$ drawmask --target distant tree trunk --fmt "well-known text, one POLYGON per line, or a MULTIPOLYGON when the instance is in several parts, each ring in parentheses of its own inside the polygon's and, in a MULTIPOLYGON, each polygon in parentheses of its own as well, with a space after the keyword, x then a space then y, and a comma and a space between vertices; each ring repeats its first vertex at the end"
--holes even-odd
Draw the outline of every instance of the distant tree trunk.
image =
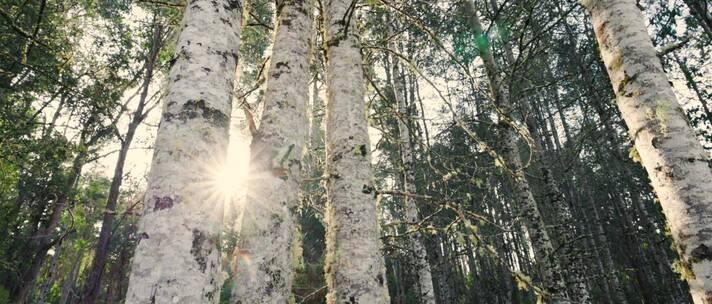
MULTIPOLYGON (((106 304, 112 304, 121 299, 122 291, 123 290, 126 277, 126 270, 131 258, 132 253, 131 251, 132 247, 125 243, 120 250, 118 260, 113 264, 109 273, 110 277, 109 286, 106 295, 106 304)), ((129 237, 136 228, 132 225, 125 231, 124 240, 128 240, 129 237)))
POLYGON ((221 273, 219 247, 219 235, 222 229, 223 208, 224 198, 215 179, 216 173, 224 165, 228 142, 232 94, 239 44, 240 0, 193 0, 186 6, 174 64, 169 75, 168 93, 155 143, 155 149, 144 202, 144 208, 137 235, 140 239, 133 260, 126 299, 126 303, 217 303, 220 297, 219 292, 224 279, 221 273))
POLYGON ((251 149, 250 178, 247 187, 247 198, 235 259, 236 267, 231 303, 287 303, 292 295, 293 269, 292 247, 296 213, 298 206, 302 153, 308 132, 306 115, 309 87, 309 67, 312 5, 310 1, 284 0, 278 2, 279 11, 267 79, 262 116, 259 127, 253 137, 251 149))
POLYGON ((697 20, 700 25, 709 38, 712 39, 712 11, 710 11, 710 7, 707 3, 708 0, 684 0, 684 1, 690 9, 691 13, 697 20))
MULTIPOLYGON (((523 166, 520 156, 518 144, 518 136, 514 126, 507 122, 503 116, 499 123, 499 130, 502 141, 502 147, 500 151, 507 164, 503 164, 511 170, 516 200, 529 235, 536 260, 541 266, 544 288, 548 294, 547 303, 570 303, 566 294, 566 285, 562 276, 562 269, 555 257, 553 244, 546 229, 545 225, 529 184, 522 170, 523 166)), ((495 105, 506 115, 512 114, 511 105, 507 95, 503 88, 491 51, 487 48, 483 48, 479 50, 483 59, 495 105)), ((477 12, 471 0, 465 0, 465 8, 470 24, 475 31, 476 35, 483 35, 483 29, 477 12)))
POLYGON ((695 80, 693 75, 690 70, 686 62, 680 59, 676 53, 673 53, 672 55, 676 63, 677 63, 685 78, 687 87, 693 90, 701 106, 704 113, 705 119, 708 122, 712 125, 712 112, 708 103, 702 91, 695 80))
MULTIPOLYGON (((68 204, 70 196, 81 174, 81 170, 85 162, 86 152, 80 152, 74 159, 69 173, 66 180, 64 191, 58 194, 58 197, 52 208, 50 217, 42 229, 38 229, 31 237, 30 248, 34 249, 30 255, 29 264, 25 269, 22 275, 21 287, 15 295, 13 303, 24 304, 33 287, 37 277, 46 258, 48 250, 57 242, 61 240, 61 237, 57 237, 53 240, 52 236, 56 234, 56 230, 60 223, 61 217, 68 204)), ((85 143, 86 133, 82 132, 82 139, 80 139, 80 147, 85 143)))
POLYGON ((363 72, 361 66, 362 61, 354 14, 355 6, 351 0, 327 0, 324 4, 327 57, 327 91, 326 144, 327 204, 325 217, 327 222, 327 249, 325 265, 326 279, 328 288, 327 303, 389 303, 389 297, 386 282, 384 262, 381 247, 375 192, 370 164, 371 156, 363 88, 363 72))
POLYGON ((40 287, 38 291, 38 295, 37 304, 45 304, 47 296, 49 293, 57 277, 57 268, 59 263, 59 259, 61 255, 63 247, 63 242, 59 241, 55 246, 55 248, 49 268, 45 277, 45 281, 40 287))
POLYGON ((583 2, 590 12, 602 56, 617 97, 618 106, 627 125, 642 163, 646 170, 665 214, 683 264, 683 271, 695 303, 712 303, 712 228, 712 184, 712 175, 706 155, 688 123, 667 79, 642 20, 643 16, 632 0, 588 0, 583 2))
POLYGON ((84 256, 84 248, 81 248, 77 254, 76 259, 73 264, 72 269, 65 279, 62 285, 60 292, 60 298, 58 304, 66 304, 70 302, 75 294, 75 290, 76 280, 80 270, 81 266, 81 262, 84 256))
POLYGON ((82 300, 83 304, 91 304, 95 303, 99 294, 103 274, 107 256, 109 252, 109 244, 111 240, 114 228, 113 224, 120 192, 120 188, 123 180, 124 164, 136 131, 140 124, 148 114, 144 112, 148 99, 148 91, 154 72, 154 67, 161 45, 162 27, 154 17, 154 31, 147 62, 145 66, 145 72, 138 104, 133 114, 126 133, 121 142, 114 173, 108 195, 107 202, 91 268, 86 280, 87 284, 84 291, 84 296, 82 300))
MULTIPOLYGON (((415 177, 414 156, 412 151, 411 134, 411 118, 413 115, 405 100, 403 84, 403 77, 399 68, 397 56, 392 56, 391 71, 391 84, 395 98, 396 107, 398 111, 399 148, 400 146, 403 180, 403 190, 407 193, 418 193, 415 183, 415 177)), ((432 276, 430 266, 427 260, 427 253, 422 241, 422 235, 418 230, 408 235, 412 257, 412 264, 414 268, 414 273, 418 274, 418 286, 420 289, 420 298, 422 303, 435 304, 435 297, 432 276)), ((420 219, 416 203, 416 199, 412 196, 404 196, 405 221, 409 223, 417 223, 420 219)))

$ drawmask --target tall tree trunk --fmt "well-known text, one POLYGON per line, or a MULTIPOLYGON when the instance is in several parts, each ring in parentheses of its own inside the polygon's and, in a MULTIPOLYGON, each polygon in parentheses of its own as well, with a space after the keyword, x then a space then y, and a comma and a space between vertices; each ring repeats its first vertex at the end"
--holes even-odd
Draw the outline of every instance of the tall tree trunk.
POLYGON ((38 295, 37 304, 45 304, 48 295, 57 277, 57 268, 59 263, 59 259, 61 255, 63 247, 63 241, 59 241, 56 245, 49 268, 45 277, 45 281, 40 287, 38 291, 38 295))
POLYGON ((122 140, 109 191, 106 206, 91 268, 86 280, 87 284, 84 291, 84 296, 82 300, 83 304, 91 304, 95 303, 99 294, 103 274, 107 256, 109 252, 109 244, 111 240, 114 228, 113 224, 116 213, 116 209, 119 197, 121 184, 122 184, 125 161, 137 129, 148 113, 143 113, 147 103, 149 87, 153 77, 154 71, 154 67, 161 45, 162 27, 154 16, 154 30, 150 49, 147 62, 145 66, 145 72, 138 104, 133 114, 126 133, 122 140))
POLYGON ((326 140, 327 205, 325 215, 327 223, 327 249, 325 265, 326 279, 328 288, 327 303, 389 303, 389 297, 386 283, 384 261, 382 254, 373 180, 370 163, 371 156, 363 88, 363 72, 361 66, 362 61, 354 14, 356 3, 350 0, 328 0, 324 2, 325 24, 325 46, 327 50, 327 95, 326 140))
MULTIPOLYGON (((44 228, 37 230, 31 237, 30 247, 33 251, 29 260, 29 264, 23 272, 21 285, 18 291, 14 296, 13 302, 19 304, 24 304, 33 287, 37 277, 46 258, 48 250, 57 242, 61 240, 61 236, 53 238, 60 223, 61 217, 69 202, 69 198, 81 174, 81 170, 85 162, 86 152, 80 152, 74 159, 64 187, 64 191, 58 194, 58 197, 52 208, 51 216, 46 223, 44 228)), ((83 132, 80 142, 81 147, 85 141, 86 133, 83 132)))
POLYGON ((220 266, 219 237, 222 227, 224 198, 215 179, 218 171, 224 163, 228 142, 232 94, 239 43, 240 0, 193 0, 186 6, 174 65, 170 72, 167 102, 164 107, 155 145, 155 149, 144 204, 144 208, 137 235, 141 238, 135 252, 129 282, 126 303, 217 303, 223 279, 220 266))
POLYGON ((76 259, 72 265, 72 269, 65 279, 63 283, 60 291, 60 295, 59 304, 65 304, 69 303, 75 294, 75 290, 76 280, 80 270, 81 266, 81 262, 84 256, 84 248, 80 248, 76 258, 76 259))
MULTIPOLYGON (((391 71, 391 84, 395 98, 395 101, 398 112, 399 148, 400 146, 403 180, 403 190, 407 193, 418 193, 415 183, 415 177, 414 156, 412 151, 411 134, 411 118, 413 114, 406 103, 405 98, 403 83, 404 78, 399 68, 397 56, 392 56, 391 71)), ((420 298, 422 303, 435 304, 435 296, 431 271, 430 266, 427 260, 427 253, 422 241, 422 234, 418 231, 409 234, 408 239, 410 246, 414 271, 418 276, 418 286, 420 290, 420 298)), ((416 198, 412 196, 404 196, 405 221, 409 223, 417 223, 420 219, 416 203, 416 198)))
POLYGON ((106 304, 112 304, 121 299, 123 289, 126 276, 126 272, 127 266, 130 261, 132 253, 131 251, 132 247, 127 243, 130 236, 135 230, 135 225, 130 225, 124 232, 124 237, 125 243, 121 246, 118 259, 114 264, 109 272, 110 278, 109 286, 106 295, 106 304))
POLYGON ((699 24, 711 40, 712 38, 712 13, 707 2, 709 0, 683 0, 689 8, 691 13, 697 20, 699 24))
POLYGON ((672 55, 675 61, 682 72, 685 78, 687 87, 693 90, 701 106, 704 113, 705 119, 708 122, 712 125, 712 112, 708 103, 708 101, 703 94, 703 92, 698 85, 690 69, 685 61, 681 60, 677 54, 673 53, 672 55))
POLYGON ((251 151, 250 175, 240 237, 236 253, 236 269, 231 303, 285 303, 289 301, 293 279, 292 250, 293 236, 296 232, 294 220, 298 203, 302 153, 307 133, 306 109, 308 105, 310 41, 312 28, 310 14, 312 10, 310 1, 284 0, 278 2, 278 16, 270 65, 267 76, 267 85, 264 98, 264 107, 258 130, 253 136, 251 151))
MULTIPOLYGON (((520 157, 517 132, 511 122, 507 122, 506 117, 501 116, 498 128, 502 139, 502 147, 500 151, 504 160, 508 163, 504 164, 511 170, 516 200, 531 240, 535 258, 541 266, 543 286, 548 295, 543 295, 547 303, 569 303, 561 268, 554 254, 554 247, 546 228, 540 212, 531 190, 529 183, 524 175, 522 162, 520 157)), ((502 87, 502 82, 499 76, 494 58, 489 48, 480 48, 480 54, 483 59, 495 105, 499 108, 500 113, 507 115, 512 114, 512 106, 505 91, 502 87)), ((478 36, 482 37, 484 33, 482 25, 472 0, 464 1, 468 20, 478 36)))
POLYGON ((583 2, 590 12, 602 56, 617 97, 617 102, 639 155, 660 201, 685 268, 686 276, 695 303, 712 303, 712 229, 708 229, 712 222, 712 175, 706 155, 688 123, 662 68, 642 20, 643 16, 632 0, 588 0, 583 2))

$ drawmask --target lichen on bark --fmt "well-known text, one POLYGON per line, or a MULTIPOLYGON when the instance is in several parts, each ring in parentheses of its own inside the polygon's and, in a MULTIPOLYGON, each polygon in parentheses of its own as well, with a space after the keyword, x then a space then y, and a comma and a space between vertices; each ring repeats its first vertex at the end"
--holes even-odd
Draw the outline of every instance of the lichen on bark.
POLYGON ((310 40, 312 1, 281 0, 277 2, 279 8, 270 65, 268 69, 262 116, 251 146, 250 170, 247 188, 247 197, 243 213, 242 227, 235 255, 235 275, 231 303, 286 303, 290 301, 293 278, 293 248, 295 229, 295 211, 298 206, 302 151, 307 133, 306 107, 308 103, 310 40))
POLYGON ((224 163, 228 140, 229 117, 239 41, 239 0, 191 0, 186 7, 177 46, 178 53, 169 75, 168 93, 157 136, 142 216, 137 234, 140 238, 132 264, 126 303, 217 303, 223 279, 219 265, 218 238, 222 225, 223 200, 211 185, 214 178, 212 172, 224 163))
POLYGON ((686 119, 677 100, 643 22, 643 16, 633 0, 588 0, 583 3, 591 14, 600 52, 617 98, 617 104, 628 127, 641 163, 647 172, 654 190, 660 202, 681 259, 676 265, 683 270, 695 303, 712 303, 712 257, 708 251, 712 243, 712 172, 709 167, 708 157, 686 119))
POLYGON ((354 8, 351 0, 328 0, 324 3, 325 31, 325 45, 327 49, 327 67, 326 160, 326 174, 327 204, 325 214, 327 225, 327 249, 325 267, 328 291, 326 303, 390 303, 384 278, 385 268, 381 248, 376 201, 372 194, 367 191, 373 184, 370 163, 370 147, 363 89, 363 73, 361 66, 360 42, 356 33, 354 8))

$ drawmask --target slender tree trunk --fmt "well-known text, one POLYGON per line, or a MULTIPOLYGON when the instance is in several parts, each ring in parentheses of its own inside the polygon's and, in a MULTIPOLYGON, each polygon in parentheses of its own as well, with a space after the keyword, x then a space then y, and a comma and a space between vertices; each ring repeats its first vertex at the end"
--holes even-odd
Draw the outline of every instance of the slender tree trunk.
MULTIPOLYGON (((109 275, 111 276, 106 296, 105 304, 113 304, 121 299, 122 292, 126 276, 126 270, 131 257, 132 252, 130 251, 131 247, 127 244, 124 244, 119 253, 119 257, 110 270, 109 275)), ((129 235, 135 230, 135 226, 131 225, 125 233, 125 239, 128 239, 129 235)))
MULTIPOLYGON (((403 181, 403 190, 407 193, 418 193, 415 183, 415 179, 414 156, 412 151, 411 134, 410 128, 413 124, 409 122, 413 116, 404 98, 403 76, 400 72, 397 56, 392 56, 391 71, 391 84, 395 98, 395 102, 398 110, 398 117, 399 143, 401 154, 403 181)), ((427 253, 422 241, 422 234, 418 231, 409 234, 408 239, 412 253, 414 271, 418 276, 418 285, 420 289, 420 298, 422 303, 435 304, 435 297, 431 270, 427 260, 427 253)), ((404 196, 405 221, 409 223, 417 223, 420 219, 416 203, 416 198, 409 196, 404 196)))
POLYGON ((45 304, 47 296, 49 293, 57 277, 57 269, 60 257, 62 252, 63 247, 63 241, 59 241, 56 245, 49 268, 45 277, 45 281, 40 287, 38 291, 38 295, 37 304, 45 304))
POLYGON ((348 0, 326 0, 324 4, 325 22, 325 46, 327 50, 327 94, 326 141, 327 205, 325 215, 327 223, 327 249, 325 265, 326 279, 328 288, 327 303, 389 303, 389 297, 386 283, 384 261, 382 254, 373 180, 370 163, 371 156, 363 88, 363 74, 361 63, 360 45, 355 24, 355 2, 348 0))
POLYGON ((132 264, 126 303, 218 303, 219 291, 224 279, 221 273, 219 247, 219 235, 222 229, 223 205, 225 198, 218 188, 215 175, 224 163, 228 142, 232 94, 239 43, 240 0, 192 0, 186 7, 174 65, 170 71, 168 94, 157 136, 142 216, 137 234, 140 238, 132 264))
MULTIPOLYGON (((69 198, 81 174, 81 170, 85 161, 86 153, 80 152, 74 159, 63 192, 58 194, 58 198, 54 204, 52 210, 50 217, 44 228, 36 231, 31 237, 32 241, 30 247, 33 251, 29 260, 29 264, 23 273, 21 286, 14 298, 14 303, 20 304, 24 304, 33 287, 37 277, 46 258, 48 250, 57 242, 62 239, 57 238, 53 241, 52 237, 56 234, 56 230, 60 224, 61 216, 67 207, 69 198)), ((84 143, 84 135, 87 133, 83 133, 80 143, 84 143)))
POLYGON ((308 131, 307 127, 306 110, 308 102, 310 41, 312 28, 310 14, 313 10, 309 1, 285 0, 277 2, 279 9, 270 66, 268 72, 261 122, 251 146, 250 180, 247 189, 247 199, 237 251, 232 303, 285 303, 289 301, 293 279, 292 248, 300 182, 302 152, 308 131))
POLYGON ((677 54, 673 53, 672 55, 675 61, 678 65, 684 76, 686 81, 686 85, 695 92, 697 98, 700 103, 705 116, 705 120, 712 125, 712 112, 710 109, 708 102, 705 98, 702 91, 695 80, 693 75, 690 70, 686 62, 680 59, 677 54))
POLYGON ((84 296, 82 300, 83 304, 92 304, 96 302, 100 291, 101 282, 107 256, 109 252, 109 244, 111 240, 114 228, 113 224, 120 192, 120 188, 123 180, 124 164, 136 131, 140 124, 148 113, 143 113, 148 100, 148 91, 154 72, 154 67, 161 45, 162 27, 154 17, 154 31, 150 50, 145 68, 145 73, 138 104, 133 114, 126 133, 124 137, 121 141, 121 146, 119 151, 114 173, 108 195, 106 206, 91 268, 86 280, 87 284, 84 291, 84 296))
MULTIPOLYGON (((517 132, 512 124, 507 122, 505 118, 501 117, 499 125, 500 136, 502 137, 502 147, 500 151, 503 158, 507 162, 506 166, 511 169, 515 196, 531 240, 535 258, 541 266, 542 278, 545 291, 549 294, 544 296, 548 303, 569 303, 561 268, 553 253, 554 248, 531 190, 529 183, 523 173, 523 165, 520 157, 517 132)), ((488 48, 481 48, 480 54, 484 62, 486 72, 495 104, 501 113, 508 114, 512 113, 510 102, 501 82, 492 53, 488 48)), ((465 8, 470 24, 475 31, 476 35, 483 35, 483 29, 477 12, 471 0, 465 0, 465 8)))
POLYGON ((686 276, 695 303, 712 303, 712 229, 708 229, 712 222, 712 175, 706 155, 688 123, 667 79, 645 27, 641 21, 643 17, 632 0, 588 0, 583 4, 590 10, 601 53, 617 97, 617 102, 639 155, 660 201, 685 268, 686 276))
POLYGON ((712 14, 707 3, 708 0, 684 0, 690 10, 692 15, 696 18, 699 24, 710 39, 712 39, 712 14))
POLYGON ((60 291, 60 295, 59 304, 65 304, 69 303, 75 294, 75 290, 76 280, 80 270, 81 266, 81 262, 84 256, 84 248, 81 248, 77 254, 77 257, 73 264, 72 269, 65 279, 63 283, 60 291))

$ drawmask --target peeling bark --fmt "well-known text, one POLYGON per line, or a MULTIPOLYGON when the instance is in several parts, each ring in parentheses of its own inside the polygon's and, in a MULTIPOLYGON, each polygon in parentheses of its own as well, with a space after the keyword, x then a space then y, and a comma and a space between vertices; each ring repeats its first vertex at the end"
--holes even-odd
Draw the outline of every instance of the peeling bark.
POLYGON ((157 136, 144 207, 137 234, 141 236, 133 261, 125 303, 218 303, 222 279, 218 248, 223 215, 223 198, 214 185, 214 171, 223 164, 227 148, 232 93, 239 43, 240 0, 192 0, 187 3, 182 24, 182 31, 176 49, 176 59, 169 76, 168 94, 157 136))
POLYGON ((309 67, 312 21, 310 17, 312 10, 310 1, 286 0, 278 2, 278 17, 270 66, 268 71, 262 116, 251 146, 250 176, 247 189, 247 200, 244 210, 239 242, 235 254, 236 267, 231 303, 286 303, 290 300, 293 279, 292 250, 295 227, 294 219, 298 201, 302 153, 308 131, 306 113, 309 85, 309 67))
POLYGON ((328 288, 327 303, 390 303, 386 285, 384 261, 382 256, 374 187, 370 163, 371 159, 364 98, 363 72, 361 66, 360 42, 356 32, 354 10, 356 5, 349 0, 327 0, 324 4, 327 57, 328 61, 326 66, 327 78, 326 157, 326 171, 328 178, 326 182, 327 196, 326 218, 327 224, 327 249, 325 265, 326 280, 328 288))
POLYGON ((695 303, 712 303, 712 222, 712 172, 708 158, 689 125, 669 83, 642 20, 643 16, 632 0, 588 0, 583 3, 590 12, 600 51, 617 98, 617 104, 626 123, 642 163, 648 174, 652 185, 661 204, 682 262, 683 270, 695 303))

